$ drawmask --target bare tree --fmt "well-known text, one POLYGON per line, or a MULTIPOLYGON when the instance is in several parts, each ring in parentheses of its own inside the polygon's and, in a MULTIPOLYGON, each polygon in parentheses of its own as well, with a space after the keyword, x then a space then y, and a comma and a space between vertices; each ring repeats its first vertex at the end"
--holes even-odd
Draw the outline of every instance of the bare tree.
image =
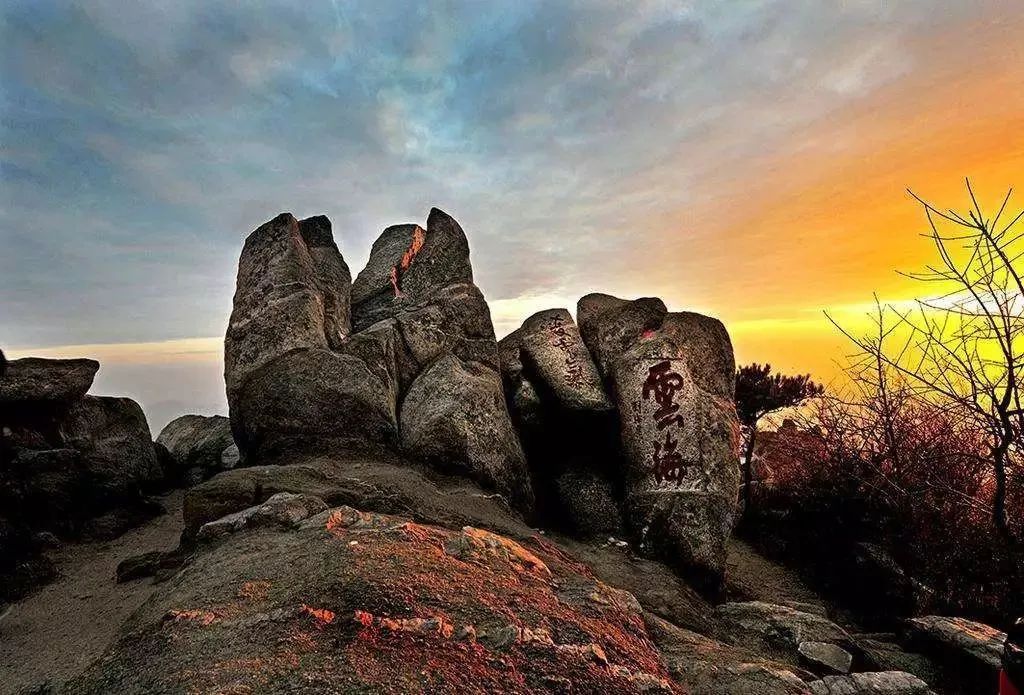
POLYGON ((985 437, 984 455, 991 467, 993 484, 991 504, 992 522, 999 533, 1010 541, 1013 537, 1006 509, 1008 470, 1019 457, 1024 420, 1020 386, 1024 361, 1024 282, 1018 262, 1024 252, 1024 210, 1012 217, 1007 214, 1012 188, 993 217, 986 217, 968 180, 966 185, 972 206, 962 214, 951 209, 943 212, 910 191, 910 195, 922 206, 929 228, 924 235, 933 243, 938 259, 920 272, 903 274, 935 289, 927 298, 917 300, 912 308, 902 309, 891 306, 881 308, 877 334, 856 336, 828 317, 862 352, 867 364, 901 375, 915 397, 972 422, 985 437))

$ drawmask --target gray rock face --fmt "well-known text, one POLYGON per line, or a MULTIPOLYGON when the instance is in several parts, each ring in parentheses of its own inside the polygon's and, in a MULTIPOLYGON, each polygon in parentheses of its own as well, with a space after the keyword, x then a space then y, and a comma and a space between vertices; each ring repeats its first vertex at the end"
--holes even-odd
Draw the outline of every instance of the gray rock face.
POLYGON ((664 303, 659 298, 643 298, 635 300, 623 300, 606 294, 592 293, 581 298, 577 304, 577 319, 581 336, 597 364, 601 373, 606 376, 611 374, 613 364, 621 355, 629 350, 648 332, 658 328, 668 312, 664 303))
POLYGON ((896 671, 883 672, 859 673, 843 676, 830 676, 808 683, 812 695, 934 695, 926 683, 910 674, 896 671))
POLYGON ((619 507, 621 493, 618 472, 615 413, 598 372, 569 312, 563 309, 540 311, 527 319, 521 327, 501 340, 497 349, 506 396, 529 461, 542 522, 557 528, 564 526, 582 536, 623 535, 623 524, 619 507))
POLYGON ((229 418, 220 416, 183 415, 167 424, 158 436, 156 442, 167 449, 173 472, 180 477, 187 469, 198 468, 202 470, 204 479, 226 469, 233 468, 238 461, 238 452, 232 437, 229 418), (228 449, 233 449, 233 453, 229 453, 228 449))
POLYGON ((807 686, 788 666, 765 659, 741 648, 733 647, 676 626, 653 615, 645 614, 644 619, 652 638, 659 648, 671 677, 689 692, 704 695, 807 695, 807 686))
POLYGON ((500 492, 515 506, 522 509, 533 509, 532 489, 522 450, 509 418, 499 377, 496 371, 478 363, 464 362, 452 355, 440 359, 418 377, 405 397, 401 411, 401 441, 403 449, 413 452, 443 471, 463 473, 500 492))
POLYGON ((327 506, 322 499, 313 496, 283 492, 274 495, 262 504, 239 511, 203 525, 196 536, 201 541, 211 541, 248 528, 257 528, 261 526, 274 526, 287 527, 296 525, 301 521, 326 510, 327 506))
POLYGON ((349 271, 332 238, 329 223, 323 216, 300 222, 286 212, 252 232, 246 240, 239 262, 234 305, 225 339, 225 374, 229 403, 233 407, 236 400, 235 395, 251 374, 275 358, 295 349, 338 347, 350 333, 349 271))
POLYGON ((730 339, 720 321, 689 312, 666 313, 660 300, 646 299, 629 302, 604 295, 589 295, 579 300, 578 311, 582 336, 613 387, 620 418, 623 449, 627 460, 626 517, 643 541, 654 553, 714 586, 719 582, 724 569, 726 544, 733 525, 740 479, 738 460, 739 429, 733 399, 735 365, 730 339))
POLYGON ((487 303, 472 281, 468 242, 460 226, 443 212, 433 208, 425 226, 401 225, 387 228, 373 246, 367 266, 352 284, 324 217, 299 222, 284 214, 256 230, 247 240, 239 263, 238 284, 225 347, 226 376, 233 434, 245 464, 296 462, 317 455, 339 454, 361 448, 402 448, 447 470, 459 470, 530 509, 532 498, 530 482, 505 404, 498 373, 497 348, 487 303), (458 393, 459 402, 442 402, 458 393), (399 428, 398 403, 403 405, 399 428))
POLYGON ((28 403, 70 403, 83 397, 89 389, 99 368, 99 363, 90 359, 49 359, 29 357, 7 362, 7 368, 0 380, 0 406, 21 405, 28 403))
POLYGON ((235 404, 232 409, 232 430, 247 464, 258 462, 277 462, 306 455, 325 454, 353 447, 393 443, 396 437, 395 403, 396 395, 394 384, 383 380, 363 361, 354 356, 325 349, 303 349, 290 352, 275 359, 254 372, 236 392, 235 404))
POLYGON ((800 656, 812 671, 830 674, 847 674, 851 669, 853 658, 849 652, 834 644, 825 642, 803 641, 798 645, 797 650, 800 656))
POLYGON ((958 617, 924 616, 906 620, 906 635, 908 644, 938 658, 962 679, 972 678, 979 683, 979 690, 986 687, 990 691, 996 686, 1006 637, 1006 633, 984 624, 958 617))
POLYGON ((606 411, 612 409, 612 405, 605 393, 597 368, 592 359, 569 312, 564 309, 552 309, 536 313, 528 318, 516 333, 520 351, 520 362, 526 364, 525 370, 531 374, 533 383, 547 390, 562 409, 573 411, 606 411))
POLYGON ((100 499, 115 499, 135 495, 138 491, 158 487, 162 482, 163 474, 155 453, 148 424, 141 408, 135 401, 127 398, 87 396, 73 405, 63 428, 68 446, 80 452, 84 466, 89 474, 94 492, 100 499))
POLYGON ((827 619, 815 614, 798 611, 785 606, 756 601, 721 604, 716 610, 718 636, 728 643, 753 649, 759 653, 770 655, 777 660, 797 666, 802 664, 823 665, 828 669, 845 662, 848 670, 849 663, 844 655, 831 649, 828 644, 844 652, 852 645, 852 639, 844 629, 827 619))
POLYGON ((460 284, 473 285, 473 278, 466 236, 457 222, 444 212, 433 207, 428 217, 426 229, 416 225, 398 225, 386 228, 373 245, 367 265, 359 274, 352 288, 353 321, 357 331, 381 320, 392 317, 431 298, 439 289, 460 284))

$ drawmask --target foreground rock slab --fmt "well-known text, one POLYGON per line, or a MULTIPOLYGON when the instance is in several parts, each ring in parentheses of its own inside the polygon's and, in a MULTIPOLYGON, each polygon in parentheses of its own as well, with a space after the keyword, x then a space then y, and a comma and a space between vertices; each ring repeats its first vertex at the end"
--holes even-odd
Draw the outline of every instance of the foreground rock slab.
POLYGON ((906 637, 908 645, 941 660, 947 672, 955 679, 966 683, 977 682, 979 692, 994 691, 997 687, 1003 647, 1006 640, 1006 633, 984 624, 958 617, 924 616, 906 620, 906 637))
POLYGON ((813 681, 808 684, 813 695, 935 695, 925 682, 908 673, 891 671, 887 672, 858 673, 845 676, 829 676, 817 681, 813 681))
POLYGON ((292 528, 242 527, 206 546, 129 619, 110 649, 80 677, 66 684, 60 692, 77 694, 210 692, 309 693, 362 692, 416 693, 421 692, 685 692, 672 682, 647 632, 638 603, 630 594, 607 586, 538 538, 527 545, 470 526, 458 531, 417 524, 404 518, 339 507, 312 516, 292 528))

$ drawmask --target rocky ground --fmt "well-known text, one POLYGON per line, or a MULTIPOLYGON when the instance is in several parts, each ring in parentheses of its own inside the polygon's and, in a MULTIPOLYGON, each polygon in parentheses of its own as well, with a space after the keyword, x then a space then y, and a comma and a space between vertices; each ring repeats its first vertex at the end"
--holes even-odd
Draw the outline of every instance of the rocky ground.
POLYGON ((184 493, 179 489, 160 499, 167 512, 111 541, 66 543, 49 552, 58 573, 57 579, 22 600, 7 607, 0 618, 0 693, 16 693, 23 688, 47 682, 59 683, 77 674, 99 655, 115 635, 125 619, 151 596, 155 587, 149 580, 125 583, 115 582, 117 565, 124 559, 154 549, 169 550, 177 545, 182 527, 181 510, 184 493))

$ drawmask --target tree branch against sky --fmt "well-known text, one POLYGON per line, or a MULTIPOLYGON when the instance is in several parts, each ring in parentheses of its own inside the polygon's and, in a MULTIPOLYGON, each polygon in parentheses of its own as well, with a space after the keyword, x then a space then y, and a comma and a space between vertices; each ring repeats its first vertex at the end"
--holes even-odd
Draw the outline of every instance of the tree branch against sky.
POLYGON ((985 455, 992 468, 991 516, 995 528, 1007 539, 1013 535, 1006 511, 1007 481, 1019 459, 1024 419, 1020 384, 1024 367, 1024 285, 1019 261, 1024 254, 1024 212, 1011 212, 1012 188, 994 211, 985 212, 968 179, 966 186, 970 206, 959 212, 953 209, 942 210, 910 191, 911 195, 921 206, 927 225, 924 236, 932 242, 936 258, 920 271, 903 274, 928 288, 928 294, 907 309, 879 305, 878 334, 859 336, 828 317, 850 339, 865 358, 902 376, 916 397, 970 419, 985 436, 985 455))

